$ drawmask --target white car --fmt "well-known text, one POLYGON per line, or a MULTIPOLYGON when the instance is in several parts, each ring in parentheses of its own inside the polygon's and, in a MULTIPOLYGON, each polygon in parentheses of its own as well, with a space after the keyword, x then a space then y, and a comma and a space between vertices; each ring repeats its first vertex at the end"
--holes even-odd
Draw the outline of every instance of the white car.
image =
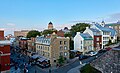
POLYGON ((97 55, 98 52, 89 52, 91 53, 88 55, 93 56, 97 55))

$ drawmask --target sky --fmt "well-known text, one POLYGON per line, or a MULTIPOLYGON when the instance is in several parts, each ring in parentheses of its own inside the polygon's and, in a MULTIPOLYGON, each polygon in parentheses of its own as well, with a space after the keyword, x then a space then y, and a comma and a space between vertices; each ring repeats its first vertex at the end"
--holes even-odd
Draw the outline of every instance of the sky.
POLYGON ((118 22, 116 21, 120 20, 120 0, 0 0, 0 29, 4 29, 5 30, 5 34, 13 34, 13 31, 18 30, 23 30, 21 29, 28 30, 26 29, 30 30, 34 29, 38 30, 42 30, 47 29, 47 26, 50 21, 51 21, 56 29, 61 29, 65 27, 65 26, 69 27, 77 23, 82 22, 100 22, 103 20, 107 23, 114 22, 118 22))

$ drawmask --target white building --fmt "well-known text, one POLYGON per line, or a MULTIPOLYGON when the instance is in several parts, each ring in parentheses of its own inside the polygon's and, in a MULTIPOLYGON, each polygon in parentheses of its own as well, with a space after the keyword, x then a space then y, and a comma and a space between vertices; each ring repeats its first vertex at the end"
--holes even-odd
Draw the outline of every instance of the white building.
POLYGON ((102 47, 103 49, 105 45, 108 44, 109 40, 112 40, 110 41, 115 42, 117 39, 117 34, 115 30, 111 28, 107 28, 102 26, 99 24, 91 24, 93 25, 89 28, 94 28, 99 30, 101 32, 102 36, 102 47))
POLYGON ((83 54, 86 52, 93 50, 93 38, 89 35, 91 34, 86 33, 82 33, 78 32, 77 33, 74 38, 74 50, 76 50, 82 52, 83 52, 83 54))

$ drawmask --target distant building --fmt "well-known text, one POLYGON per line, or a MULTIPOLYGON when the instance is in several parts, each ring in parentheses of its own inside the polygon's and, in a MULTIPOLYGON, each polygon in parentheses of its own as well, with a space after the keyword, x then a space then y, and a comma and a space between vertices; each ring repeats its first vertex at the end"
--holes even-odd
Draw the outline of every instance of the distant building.
POLYGON ((36 38, 36 52, 41 55, 45 57, 49 60, 50 60, 50 63, 52 66, 57 64, 57 59, 59 59, 59 56, 62 56, 66 58, 67 59, 69 59, 69 38, 62 37, 58 37, 57 34, 53 33, 50 37, 46 37, 42 36, 36 38))
POLYGON ((36 38, 32 38, 29 40, 27 40, 28 47, 28 51, 32 52, 36 52, 36 45, 35 44, 36 38))
POLYGON ((69 33, 71 31, 67 28, 69 27, 66 27, 63 29, 60 30, 63 31, 65 33, 69 33))
POLYGON ((57 33, 57 36, 64 37, 64 32, 62 30, 58 30, 60 31, 57 31, 56 35, 57 33))
POLYGON ((4 73, 11 72, 9 71, 10 69, 10 41, 6 40, 4 40, 4 31, 0 31, 0 73, 4 73))
POLYGON ((88 33, 92 36, 94 44, 94 50, 97 51, 101 49, 102 47, 102 34, 98 29, 86 27, 86 31, 85 29, 84 33, 88 33))
POLYGON ((48 27, 48 29, 53 29, 53 23, 51 22, 49 22, 48 27))
POLYGON ((28 43, 26 42, 30 39, 24 37, 20 37, 22 38, 19 38, 19 46, 21 50, 22 50, 24 54, 27 54, 28 47, 28 43))
POLYGON ((116 22, 118 23, 113 23, 105 24, 105 27, 111 28, 116 30, 117 32, 117 36, 119 41, 120 39, 120 21, 116 22))
POLYGON ((83 33, 77 32, 77 33, 74 38, 74 50, 76 50, 83 53, 83 55, 86 51, 87 52, 94 50, 93 47, 93 39, 91 35, 87 33, 83 33))
POLYGON ((116 42, 117 38, 117 34, 116 30, 115 30, 111 28, 104 27, 97 23, 96 24, 92 24, 90 28, 92 28, 96 29, 100 31, 102 36, 102 50, 107 43, 108 45, 109 40, 113 41, 112 42, 112 43, 116 42))
POLYGON ((25 37, 26 37, 29 31, 27 30, 23 30, 19 31, 14 31, 14 36, 17 37, 22 37, 20 36, 25 37))

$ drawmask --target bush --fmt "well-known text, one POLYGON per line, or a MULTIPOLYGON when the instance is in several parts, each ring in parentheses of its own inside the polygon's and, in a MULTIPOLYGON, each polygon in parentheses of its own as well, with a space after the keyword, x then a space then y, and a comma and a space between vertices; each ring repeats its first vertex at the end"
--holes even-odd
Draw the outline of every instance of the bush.
POLYGON ((87 64, 81 68, 80 71, 82 73, 102 73, 102 72, 96 69, 89 64, 87 64))

